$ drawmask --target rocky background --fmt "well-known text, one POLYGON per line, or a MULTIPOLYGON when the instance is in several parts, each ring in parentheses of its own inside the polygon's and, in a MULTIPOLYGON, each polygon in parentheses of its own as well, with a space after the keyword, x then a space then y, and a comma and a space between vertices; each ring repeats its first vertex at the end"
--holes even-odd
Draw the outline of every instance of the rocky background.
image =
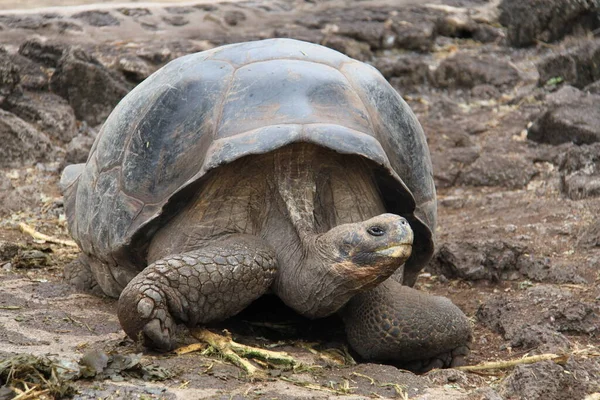
MULTIPOLYGON (((164 6, 122 6, 70 7, 0 13, 0 384, 7 383, 6 361, 18 353, 49 357, 69 369, 92 365, 97 373, 80 374, 69 390, 40 383, 32 393, 50 398, 76 392, 78 398, 385 398, 452 399, 600 399, 600 33, 600 2, 596 0, 445 0, 433 1, 253 0, 164 6), (438 247, 434 258, 417 282, 418 289, 450 297, 473 320, 474 342, 468 364, 521 359, 526 356, 557 354, 562 358, 474 372, 447 370, 417 376, 389 365, 353 364, 343 345, 322 332, 266 337, 257 329, 230 327, 236 340, 287 350, 309 366, 289 372, 276 368, 253 382, 228 363, 195 352, 180 356, 143 353, 120 331, 115 314, 115 301, 78 293, 61 282, 61 269, 78 254, 70 245, 57 181, 64 165, 85 161, 97 131, 114 106, 133 87, 173 58, 227 43, 274 37, 291 37, 325 45, 376 66, 412 107, 424 128, 431 149, 439 201, 438 247)), ((18 393, 6 387, 0 389, 0 399, 11 398, 18 393)), ((303 320, 298 331, 305 333, 310 324, 303 320)), ((59 374, 65 382, 76 379, 59 374)))

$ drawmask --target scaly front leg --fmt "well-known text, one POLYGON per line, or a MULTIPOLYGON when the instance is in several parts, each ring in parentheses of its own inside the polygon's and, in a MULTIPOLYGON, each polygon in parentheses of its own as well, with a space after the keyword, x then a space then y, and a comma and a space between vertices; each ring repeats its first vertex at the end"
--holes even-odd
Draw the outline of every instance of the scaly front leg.
POLYGON ((119 297, 118 316, 121 324, 126 333, 134 340, 142 339, 145 345, 163 351, 172 350, 175 344, 173 337, 177 321, 190 327, 209 322, 223 320, 238 313, 268 290, 276 274, 276 256, 274 250, 258 237, 237 234, 216 240, 198 250, 166 257, 153 263, 131 280, 119 297))

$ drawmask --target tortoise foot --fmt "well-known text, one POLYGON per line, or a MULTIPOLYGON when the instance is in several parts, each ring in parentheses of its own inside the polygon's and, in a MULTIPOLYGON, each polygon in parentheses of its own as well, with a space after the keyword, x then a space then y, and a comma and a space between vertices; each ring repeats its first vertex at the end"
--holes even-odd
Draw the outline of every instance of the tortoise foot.
POLYGON ((468 353, 471 340, 471 329, 469 321, 459 308, 446 298, 430 295, 400 284, 391 278, 379 286, 356 296, 348 303, 342 314, 350 345, 365 359, 390 362, 418 372, 423 372, 435 368, 443 368, 461 365, 468 353))
POLYGON ((142 340, 146 346, 165 351, 173 349, 176 324, 180 322, 190 327, 205 323, 222 320, 236 314, 267 291, 274 278, 276 270, 276 257, 274 251, 258 238, 247 235, 232 235, 226 238, 213 242, 198 250, 166 257, 153 263, 132 279, 122 292, 119 300, 118 315, 121 324, 126 333, 134 340, 142 340))
POLYGON ((87 256, 80 254, 77 258, 65 266, 63 272, 63 276, 65 281, 79 290, 97 295, 102 295, 103 293, 97 282, 92 272, 87 256))
POLYGON ((176 329, 176 323, 170 311, 181 310, 182 305, 177 294, 152 274, 148 274, 147 279, 130 283, 123 291, 119 299, 118 317, 125 332, 134 340, 141 341, 147 346, 160 351, 170 351, 174 346, 174 336, 176 329))
POLYGON ((465 365, 465 358, 470 352, 470 348, 467 346, 459 346, 451 351, 437 355, 429 359, 413 361, 397 365, 400 367, 417 373, 424 373, 434 369, 449 368, 459 367, 465 365))

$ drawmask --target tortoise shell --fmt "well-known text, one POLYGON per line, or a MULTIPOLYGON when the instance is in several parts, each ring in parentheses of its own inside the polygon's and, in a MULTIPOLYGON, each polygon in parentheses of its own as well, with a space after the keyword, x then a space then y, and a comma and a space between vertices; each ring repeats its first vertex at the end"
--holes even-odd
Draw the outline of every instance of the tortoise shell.
POLYGON ((405 266, 404 282, 412 286, 418 272, 431 257, 436 219, 436 199, 430 157, 423 130, 409 107, 376 69, 323 46, 290 39, 271 39, 225 46, 175 59, 149 77, 123 98, 105 122, 97 137, 84 167, 78 168, 76 176, 66 179, 65 206, 71 234, 84 252, 103 262, 125 268, 140 269, 144 264, 148 240, 186 198, 186 192, 201 185, 203 177, 213 169, 247 155, 265 153, 295 142, 309 142, 342 153, 359 155, 371 161, 377 170, 376 180, 388 211, 408 218, 415 234, 413 254, 405 266))

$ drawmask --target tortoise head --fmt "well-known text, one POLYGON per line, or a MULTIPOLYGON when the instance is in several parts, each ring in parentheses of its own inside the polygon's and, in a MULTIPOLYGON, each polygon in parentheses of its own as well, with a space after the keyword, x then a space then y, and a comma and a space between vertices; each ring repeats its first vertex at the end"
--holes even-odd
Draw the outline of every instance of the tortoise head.
POLYGON ((286 282, 286 286, 277 291, 279 296, 290 306, 303 315, 313 318, 323 317, 338 311, 355 295, 378 285, 389 277, 404 264, 411 254, 414 233, 406 219, 398 215, 386 213, 361 222, 338 225, 324 233, 316 235, 313 239, 306 257, 295 277, 295 282, 286 282))
POLYGON ((379 275, 390 275, 407 260, 411 254, 413 239, 413 233, 406 219, 400 216, 386 213, 362 222, 340 225, 323 234, 317 241, 321 241, 337 260, 332 264, 333 268, 339 268, 347 273, 360 276, 377 271, 379 275))

